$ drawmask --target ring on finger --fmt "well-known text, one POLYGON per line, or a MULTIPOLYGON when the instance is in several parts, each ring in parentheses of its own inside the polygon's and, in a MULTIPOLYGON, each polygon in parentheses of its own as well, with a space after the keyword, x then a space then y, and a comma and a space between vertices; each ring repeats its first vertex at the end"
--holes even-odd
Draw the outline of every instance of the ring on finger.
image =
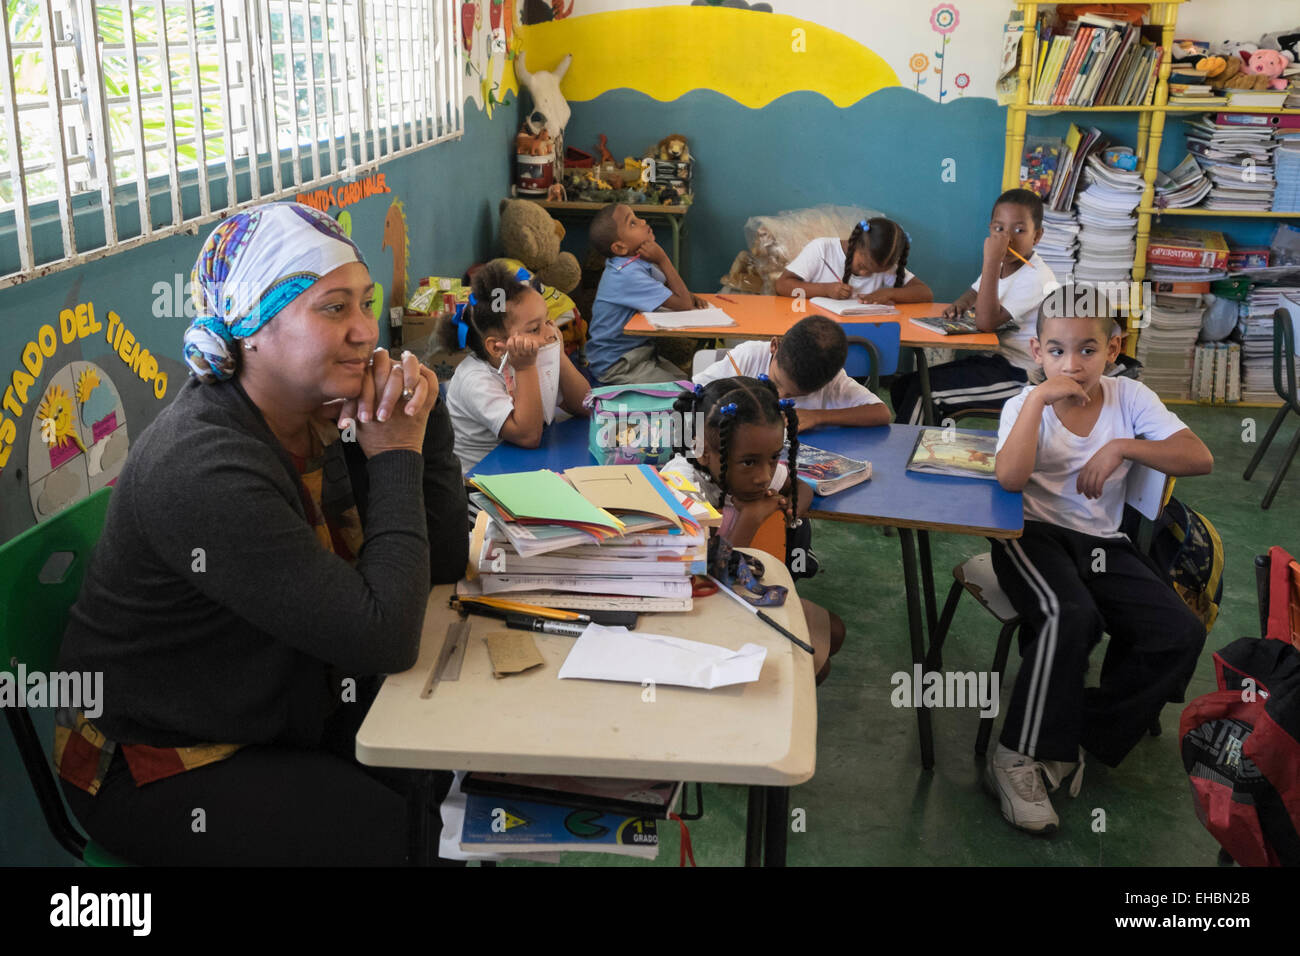
POLYGON ((414 390, 406 386, 401 393, 401 401, 405 402, 410 400, 414 394, 414 390))

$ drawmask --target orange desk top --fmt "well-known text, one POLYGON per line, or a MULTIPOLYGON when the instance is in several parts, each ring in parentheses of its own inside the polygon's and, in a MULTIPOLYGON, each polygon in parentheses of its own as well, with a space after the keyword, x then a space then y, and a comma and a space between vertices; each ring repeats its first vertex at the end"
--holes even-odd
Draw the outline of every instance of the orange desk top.
POLYGON ((912 323, 909 318, 939 315, 947 303, 916 303, 895 305, 898 313, 893 315, 840 317, 805 301, 805 311, 795 311, 796 299, 788 297, 736 294, 732 295, 700 294, 700 298, 723 310, 736 322, 735 326, 655 330, 642 312, 634 315, 624 327, 624 334, 696 338, 763 339, 784 334, 793 324, 810 314, 820 314, 840 323, 900 322, 900 343, 906 347, 948 348, 962 350, 992 350, 998 347, 996 333, 949 336, 939 334, 912 323))

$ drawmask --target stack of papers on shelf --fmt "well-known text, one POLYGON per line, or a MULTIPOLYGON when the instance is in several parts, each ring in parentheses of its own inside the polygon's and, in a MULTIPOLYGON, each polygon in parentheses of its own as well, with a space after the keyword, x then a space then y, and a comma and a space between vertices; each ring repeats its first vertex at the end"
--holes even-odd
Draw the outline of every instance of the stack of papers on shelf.
POLYGON ((1149 324, 1141 330, 1137 347, 1137 358, 1143 365, 1141 380, 1163 398, 1187 399, 1192 397, 1192 382, 1193 362, 1206 304, 1200 295, 1174 295, 1157 293, 1150 306, 1149 324))
POLYGON ((1088 157, 1084 177, 1085 187, 1076 200, 1080 227, 1078 260, 1073 274, 1077 281, 1124 281, 1129 279, 1136 246, 1137 217, 1134 212, 1141 198, 1145 183, 1140 173, 1108 167, 1096 154, 1088 157))
POLYGON ((1035 250, 1049 266, 1060 284, 1071 283, 1079 242, 1080 227, 1077 216, 1073 210, 1063 211, 1045 210, 1043 220, 1043 235, 1035 250))
MULTIPOLYGON (((1242 400, 1246 402, 1272 402, 1278 400, 1273 384, 1273 333, 1274 311, 1285 304, 1283 297, 1300 302, 1300 286, 1256 286, 1249 295, 1241 362, 1243 373, 1242 400)), ((1297 375, 1300 376, 1300 362, 1297 362, 1297 375)))
POLYGON ((590 466, 567 470, 563 476, 547 471, 472 477, 471 501, 481 509, 471 535, 469 577, 461 593, 490 595, 521 591, 542 591, 685 600, 689 608, 692 573, 705 573, 707 536, 703 521, 720 521, 717 511, 667 484, 651 466, 590 466))
POLYGON ((1155 187, 1155 204, 1157 208, 1182 208, 1197 205, 1210 193, 1213 184, 1190 153, 1170 173, 1158 172, 1155 187))
POLYGON ((1275 109, 1282 108, 1288 97, 1290 91, 1286 89, 1280 90, 1261 90, 1225 89, 1228 107, 1258 107, 1266 109, 1275 109))
POLYGON ((1271 208, 1275 184, 1273 153, 1277 143, 1272 126, 1245 126, 1217 123, 1208 115, 1186 123, 1187 147, 1212 183, 1212 188, 1202 204, 1204 208, 1247 211, 1267 211, 1271 208))
POLYGON ((1278 140, 1278 147, 1274 153, 1276 186, 1273 201, 1272 210, 1278 212, 1300 212, 1300 130, 1279 130, 1276 136, 1278 140))

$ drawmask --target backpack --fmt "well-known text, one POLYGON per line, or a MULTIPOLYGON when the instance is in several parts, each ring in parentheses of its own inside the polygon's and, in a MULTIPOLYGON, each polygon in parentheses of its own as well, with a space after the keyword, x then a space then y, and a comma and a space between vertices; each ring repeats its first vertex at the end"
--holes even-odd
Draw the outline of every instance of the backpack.
MULTIPOLYGON (((1238 639, 1214 655, 1218 691, 1197 698, 1184 709, 1180 723, 1181 754, 1189 779, 1198 818, 1238 864, 1249 866, 1300 865, 1300 653, 1291 642, 1290 628, 1274 634, 1273 621, 1289 620, 1296 609, 1290 588, 1270 586, 1268 590, 1270 628, 1267 637, 1238 639)), ((1270 554, 1275 570, 1280 562, 1284 570, 1291 557, 1277 547, 1270 554)), ((1271 583, 1276 585, 1282 576, 1274 575, 1271 583)))
POLYGON ((1149 554, 1182 599, 1203 623, 1208 634, 1216 619, 1222 599, 1223 585, 1224 548, 1218 532, 1206 517, 1171 497, 1156 523, 1149 554))

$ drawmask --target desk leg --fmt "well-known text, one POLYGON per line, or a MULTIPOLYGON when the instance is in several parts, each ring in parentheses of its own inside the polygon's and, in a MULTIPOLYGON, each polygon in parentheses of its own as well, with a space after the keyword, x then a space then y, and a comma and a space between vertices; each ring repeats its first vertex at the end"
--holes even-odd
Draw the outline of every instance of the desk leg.
MULTIPOLYGON (((902 553, 909 628, 913 664, 924 666, 925 652, 921 621, 921 610, 916 570, 916 555, 912 528, 898 528, 902 553)), ((919 738, 923 769, 932 769, 934 762, 933 743, 930 714, 928 708, 921 706, 916 708, 919 738)))
POLYGON ((745 853, 745 867, 762 866, 765 800, 763 787, 753 785, 749 787, 748 796, 745 853))
POLYGON ((789 789, 785 787, 765 787, 766 796, 764 853, 763 866, 768 867, 784 867, 786 863, 787 836, 789 821, 789 789))
POLYGON ((436 782, 435 771, 415 771, 415 782, 408 798, 408 804, 410 839, 410 856, 413 866, 426 867, 431 865, 435 852, 431 844, 431 831, 429 816, 432 811, 436 782))
POLYGON ((926 613, 927 633, 932 644, 935 632, 937 615, 929 535, 928 531, 918 529, 917 534, 921 567, 921 579, 926 613))
POLYGON ((934 407, 931 392, 928 364, 924 347, 916 347, 914 351, 916 358, 917 371, 921 388, 922 414, 922 424, 929 426, 935 425, 934 407))
POLYGON ((672 237, 672 260, 674 267, 686 282, 682 267, 682 226, 681 217, 669 215, 667 219, 672 237))

